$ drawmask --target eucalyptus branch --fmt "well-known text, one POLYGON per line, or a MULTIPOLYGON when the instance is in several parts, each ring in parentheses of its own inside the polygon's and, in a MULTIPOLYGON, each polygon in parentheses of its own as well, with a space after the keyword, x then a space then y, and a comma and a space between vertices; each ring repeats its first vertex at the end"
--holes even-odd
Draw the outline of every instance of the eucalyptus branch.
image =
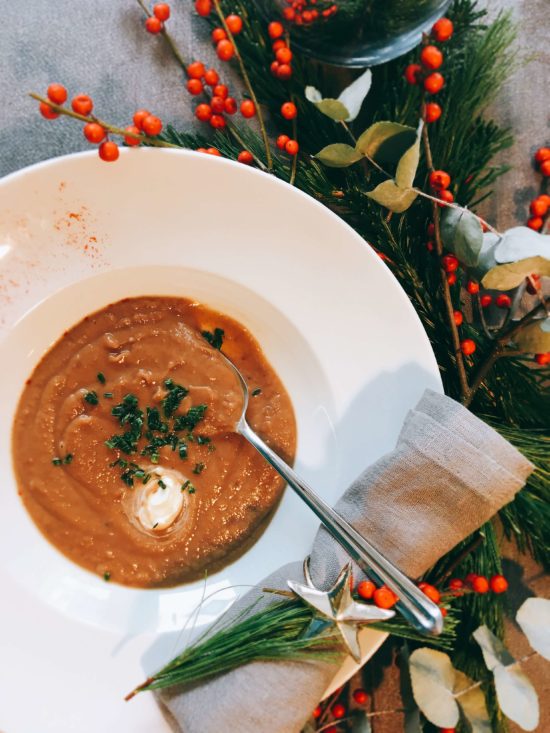
POLYGON ((547 298, 534 308, 521 319, 505 330, 496 338, 492 349, 484 361, 480 366, 474 378, 472 386, 462 401, 465 406, 469 406, 475 394, 498 359, 508 354, 507 344, 512 340, 515 335, 537 318, 550 307, 550 298, 547 298))
MULTIPOLYGON (((519 659, 507 665, 503 665, 505 669, 512 669, 528 661, 533 657, 538 656, 538 652, 532 651, 519 659)), ((486 683, 489 680, 481 680, 474 683, 454 695, 455 699, 459 698, 486 683)))
MULTIPOLYGON (((452 340, 460 387, 463 402, 466 400, 470 392, 463 356, 460 345, 460 339, 457 326, 454 319, 454 307, 452 301, 451 294, 445 271, 441 264, 441 259, 443 252, 443 247, 440 228, 440 218, 438 200, 434 198, 433 207, 433 218, 434 222, 436 250, 438 255, 442 288, 444 301, 447 314, 447 318, 452 340)), ((422 129, 422 136, 426 158, 427 165, 431 172, 434 170, 433 161, 426 124, 422 129)))
POLYGON ((236 58, 239 65, 243 81, 251 98, 254 103, 256 110, 261 133, 265 149, 267 169, 270 173, 273 163, 267 132, 260 105, 253 88, 243 60, 233 35, 227 24, 218 0, 213 0, 214 6, 225 31, 234 48, 236 58))
POLYGON ((109 133, 120 136, 133 138, 149 145, 157 147, 165 147, 181 149, 181 146, 154 137, 150 137, 140 133, 134 133, 110 124, 92 115, 86 116, 77 113, 66 107, 53 103, 47 98, 32 92, 28 95, 34 99, 48 105, 52 110, 61 115, 64 115, 79 120, 85 123, 95 122, 105 129, 109 133))

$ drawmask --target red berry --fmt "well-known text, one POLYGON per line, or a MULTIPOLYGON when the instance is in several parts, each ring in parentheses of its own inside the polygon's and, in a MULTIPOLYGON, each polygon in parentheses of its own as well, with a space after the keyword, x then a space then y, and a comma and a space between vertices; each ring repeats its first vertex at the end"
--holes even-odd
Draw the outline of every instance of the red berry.
POLYGON ((451 578, 448 585, 450 589, 455 590, 459 590, 463 588, 464 586, 464 581, 458 578, 451 578))
POLYGON ((256 109, 253 101, 248 99, 244 99, 240 106, 240 111, 243 117, 248 118, 252 118, 256 113, 256 109))
POLYGON ((308 10, 304 10, 302 14, 302 16, 304 23, 309 23, 313 21, 314 17, 313 12, 308 10))
POLYGON ((217 114, 223 113, 225 109, 225 100, 221 97, 213 96, 210 102, 211 107, 213 112, 217 114))
POLYGON ((186 70, 189 77, 195 79, 202 79, 205 73, 205 68, 202 62, 197 61, 192 63, 188 66, 186 70))
POLYGON ((219 76, 216 70, 210 69, 205 71, 204 76, 204 82, 208 85, 212 87, 216 86, 219 81, 219 76))
POLYGON ((467 585, 472 586, 474 580, 478 577, 480 577, 475 573, 472 572, 467 574, 464 580, 464 581, 467 585))
POLYGON ((151 113, 145 109, 140 109, 135 113, 133 117, 133 121, 135 125, 139 130, 143 130, 143 122, 146 117, 150 116, 151 113))
POLYGON ((190 78, 187 82, 187 89, 190 94, 195 95, 200 95, 203 91, 203 84, 201 80, 197 78, 190 78))
POLYGON ((88 116, 91 112, 93 108, 93 102, 89 95, 81 94, 74 97, 71 104, 73 111, 84 116, 88 116))
POLYGON ((205 17, 209 15, 212 9, 212 4, 211 0, 196 0, 195 4, 195 8, 197 12, 200 16, 205 17))
POLYGON ((227 26, 232 34, 235 35, 239 34, 242 30, 243 24, 241 17, 235 14, 230 14, 232 15, 227 16, 225 20, 227 26))
POLYGON ((491 295, 487 294, 485 294, 480 297, 480 304, 482 308, 485 308, 491 305, 493 299, 491 295))
POLYGON ((443 88, 444 84, 444 77, 438 72, 433 72, 424 79, 424 88, 427 92, 431 94, 435 94, 443 88))
POLYGON ((283 25, 280 22, 274 21, 268 24, 268 34, 271 39, 275 39, 279 38, 283 35, 284 31, 283 25))
MULTIPOLYGON (((454 199, 453 193, 446 189, 442 189, 437 191, 437 196, 442 202, 453 203, 454 199)), ((443 207, 446 205, 443 203, 439 203, 438 206, 443 207)))
POLYGON ((149 136, 155 136, 159 135, 162 130, 163 125, 161 119, 154 115, 149 115, 142 121, 142 128, 145 133, 149 136))
POLYGON ((358 688, 353 693, 353 698, 356 703, 360 705, 365 705, 368 701, 369 697, 367 693, 364 689, 358 688))
POLYGON ((392 607, 397 603, 398 599, 396 595, 388 588, 384 586, 374 591, 373 598, 375 605, 381 608, 388 609, 392 607))
POLYGON ((324 726, 323 733, 339 733, 337 726, 332 725, 327 728, 325 727, 324 726))
POLYGON ((286 102, 282 104, 280 111, 283 117, 287 120, 291 120, 297 117, 297 110, 296 105, 292 102, 286 102))
POLYGON ((455 272, 453 272, 447 274, 447 281, 449 285, 455 285, 457 281, 457 276, 455 272))
POLYGON ((544 222, 542 218, 538 216, 536 217, 530 217, 526 223, 526 226, 536 231, 540 231, 542 229, 544 222))
POLYGON ((530 207, 530 211, 533 216, 538 217, 543 217, 547 214, 549 207, 548 203, 540 197, 537 197, 531 202, 530 207))
POLYGON ((246 150, 242 150, 238 155, 238 156, 237 160, 242 163, 248 165, 252 164, 254 161, 253 155, 248 151, 246 150))
POLYGON ((550 159, 547 159, 540 164, 540 170, 541 174, 545 177, 550 177, 550 159))
POLYGON ((433 36, 437 41, 441 42, 445 42, 452 36, 454 29, 452 21, 447 18, 443 17, 437 21, 433 26, 431 32, 433 36))
POLYGON ((284 64, 288 64, 292 61, 293 55, 291 51, 288 47, 284 46, 285 47, 279 48, 276 52, 276 59, 279 63, 284 64))
POLYGON ((404 71, 404 76, 406 80, 409 84, 414 85, 418 84, 422 73, 422 67, 418 64, 409 64, 404 71))
POLYGON ((500 574, 496 574, 491 577, 490 582, 490 587, 493 592, 497 594, 504 593, 508 588, 508 582, 504 576, 500 574))
POLYGON ((63 105, 67 99, 67 91, 65 87, 60 84, 54 83, 49 85, 47 91, 47 95, 48 99, 54 103, 59 105, 63 105))
POLYGON ((297 155, 297 154, 299 150, 299 146, 297 141, 292 139, 289 139, 286 143, 285 145, 285 149, 286 153, 292 156, 297 155))
POLYGON ((289 136, 284 134, 282 134, 277 137, 276 144, 277 146, 280 150, 284 150, 287 142, 290 140, 289 136))
POLYGON ((346 709, 343 704, 337 703, 339 704, 336 704, 332 707, 331 712, 334 718, 339 719, 345 717, 346 713, 346 709))
POLYGON ((538 365, 544 366, 548 364, 550 364, 550 352, 545 352, 547 353, 541 353, 535 354, 535 360, 538 365))
POLYGON ((459 263, 458 259, 453 255, 446 255, 442 257, 442 264, 443 268, 447 273, 456 271, 458 269, 459 263))
POLYGON ((215 28, 212 32, 211 37, 214 44, 218 44, 221 41, 227 39, 227 34, 224 28, 215 28))
POLYGON ((145 24, 145 29, 150 33, 154 35, 159 34, 163 29, 163 23, 155 16, 151 16, 146 19, 145 24))
POLYGON ((287 48, 287 45, 284 39, 279 39, 275 41, 274 41, 272 45, 272 49, 274 54, 276 54, 279 49, 283 48, 287 48))
POLYGON ((429 182, 431 187, 436 190, 441 189, 447 189, 451 182, 451 178, 449 174, 445 171, 441 170, 435 170, 430 173, 429 182))
MULTIPOLYGON (((279 80, 284 81, 290 79, 292 75, 292 67, 288 64, 280 64, 277 69, 276 75, 279 80)), ((277 63, 279 62, 274 62, 277 63)))
POLYGON ((195 116, 201 121, 205 122, 209 121, 212 116, 212 110, 209 104, 203 103, 197 106, 195 110, 195 116))
POLYGON ((296 13, 294 9, 295 8, 287 7, 282 10, 282 14, 285 19, 286 20, 292 22, 295 18, 296 13))
POLYGON ((440 607, 440 611, 443 618, 445 618, 446 617, 448 612, 446 608, 442 607, 440 607))
POLYGON ((441 595, 437 588, 430 584, 422 582, 418 586, 421 591, 436 604, 441 600, 441 595))
POLYGON ((83 133, 86 139, 91 143, 99 144, 106 136, 106 131, 102 126, 95 122, 91 122, 86 124, 83 129, 83 133))
POLYGON ((550 148, 546 147, 540 147, 535 153, 534 158, 537 163, 541 163, 546 160, 550 159, 550 148))
POLYGON ((426 104, 425 109, 425 115, 424 115, 426 123, 431 123, 437 121, 440 117, 442 113, 441 107, 436 103, 431 102, 426 104))
POLYGON ((228 88, 226 85, 222 84, 216 84, 213 89, 213 96, 217 96, 221 97, 225 99, 228 97, 228 88))
POLYGON ((470 279, 467 283, 466 287, 467 291, 471 294, 476 294, 478 293, 480 288, 478 282, 471 280, 470 279))
POLYGON ((236 113, 238 108, 236 100, 232 97, 227 97, 224 101, 224 110, 226 113, 231 115, 236 113))
POLYGON ((216 47, 216 52, 221 61, 228 61, 234 56, 235 50, 233 44, 228 40, 221 40, 216 47))
POLYGON ((420 54, 420 59, 422 63, 427 69, 434 70, 438 69, 443 64, 443 54, 435 45, 427 45, 422 50, 420 54))
POLYGON ((506 294, 502 293, 497 296, 495 302, 498 307, 506 309, 510 308, 512 302, 510 296, 506 294))
MULTIPOLYGON (((141 141, 137 138, 129 136, 124 136, 124 140, 127 145, 131 147, 139 145, 141 141)), ((130 132, 138 135, 141 131, 134 125, 130 125, 125 128, 127 132, 130 132)))
POLYGON ((456 728, 439 728, 439 733, 456 733, 456 728))
POLYGON ((100 159, 107 162, 112 162, 118 159, 119 155, 119 147, 115 142, 111 141, 106 141, 100 144, 98 151, 100 159))
POLYGON ((476 343, 471 339, 465 339, 460 342, 460 347, 464 355, 468 356, 474 353, 476 349, 476 343))
POLYGON ((460 326, 463 322, 463 315, 461 311, 455 310, 453 314, 454 321, 457 326, 460 326))
POLYGON ((165 21, 169 19, 170 15, 170 6, 166 3, 158 3, 153 6, 153 15, 161 21, 165 21))
POLYGON ((370 600, 373 596, 376 589, 375 585, 372 581, 364 580, 359 583, 357 587, 357 592, 360 597, 366 600, 370 600))
POLYGON ((427 232, 428 237, 432 238, 434 236, 435 232, 435 226, 433 222, 428 225, 427 232))
POLYGON ((210 119, 209 122, 212 128, 217 129, 222 129, 226 127, 226 120, 222 115, 218 114, 213 114, 210 119))
POLYGON ((318 719, 321 715, 322 713, 322 709, 320 705, 318 705, 312 712, 312 716, 314 719, 318 719))
POLYGON ((41 102, 39 105, 39 110, 42 116, 48 119, 55 119, 59 117, 59 113, 55 112, 47 103, 41 102))
POLYGON ((488 592, 489 588, 489 583, 484 576, 477 576, 472 582, 472 588, 474 592, 482 594, 488 592))
POLYGON ((212 155, 220 157, 222 157, 221 153, 217 148, 211 147, 207 149, 206 148, 206 153, 212 155))

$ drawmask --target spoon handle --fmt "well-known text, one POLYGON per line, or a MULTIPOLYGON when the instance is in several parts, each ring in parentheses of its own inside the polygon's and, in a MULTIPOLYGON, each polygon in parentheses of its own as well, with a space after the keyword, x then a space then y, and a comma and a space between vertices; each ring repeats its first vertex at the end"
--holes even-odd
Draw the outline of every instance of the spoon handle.
POLYGON ((406 576, 386 558, 331 507, 318 496, 307 483, 266 444, 250 427, 245 421, 241 421, 237 429, 275 469, 313 511, 332 536, 358 565, 378 582, 387 585, 400 599, 397 607, 401 614, 418 630, 426 634, 437 635, 441 633, 443 625, 443 618, 439 607, 434 603, 406 576))

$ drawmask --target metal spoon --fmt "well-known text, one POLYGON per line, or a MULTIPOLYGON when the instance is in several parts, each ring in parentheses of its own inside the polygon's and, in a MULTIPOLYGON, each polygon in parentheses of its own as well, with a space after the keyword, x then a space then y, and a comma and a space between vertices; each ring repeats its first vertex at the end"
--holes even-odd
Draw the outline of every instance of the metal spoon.
POLYGON ((400 599, 396 607, 412 626, 425 634, 436 635, 441 633, 443 626, 443 618, 439 607, 426 596, 419 588, 314 492, 311 487, 266 444, 252 429, 246 421, 246 414, 249 398, 249 392, 247 384, 241 373, 225 355, 221 354, 238 378, 243 391, 243 405, 242 412, 236 426, 236 431, 252 444, 256 449, 286 481, 289 485, 317 516, 332 536, 358 565, 379 583, 387 585, 400 599))

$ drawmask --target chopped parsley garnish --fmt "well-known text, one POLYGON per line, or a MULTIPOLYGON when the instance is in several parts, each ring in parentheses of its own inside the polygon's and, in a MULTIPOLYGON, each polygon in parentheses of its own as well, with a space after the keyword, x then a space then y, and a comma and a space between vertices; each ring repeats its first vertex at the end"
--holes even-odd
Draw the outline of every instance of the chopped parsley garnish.
POLYGON ((192 431, 203 418, 207 408, 207 404, 200 404, 191 407, 185 415, 180 415, 175 418, 173 428, 175 431, 186 430, 192 431))
POLYGON ((109 571, 105 571, 103 575, 103 579, 107 582, 109 581, 111 577, 111 573, 109 571))
POLYGON ((87 402, 92 405, 96 405, 99 403, 99 399, 97 393, 94 391, 89 391, 84 395, 83 399, 87 402))
POLYGON ((201 474, 202 472, 205 468, 205 464, 201 462, 197 463, 196 463, 194 468, 192 472, 197 475, 201 474))
POLYGON ((251 394, 253 396, 258 396, 263 391, 259 388, 257 388, 253 390, 251 394))
POLYGON ((104 385, 106 383, 106 379, 105 375, 101 372, 100 371, 97 375, 97 378, 100 383, 104 385))
POLYGON ((215 328, 213 333, 206 330, 201 332, 203 337, 216 349, 220 350, 223 344, 224 330, 219 328, 215 328))
POLYGON ((113 398, 113 393, 111 392, 106 392, 103 394, 104 398, 113 398))
POLYGON ((166 484, 161 480, 163 479, 159 479, 158 482, 157 482, 161 489, 165 489, 167 488, 166 484))
POLYGON ((162 400, 162 404, 164 416, 168 418, 172 417, 175 412, 178 408, 181 402, 188 393, 188 390, 183 386, 175 384, 171 379, 165 380, 165 385, 168 390, 168 395, 162 400))

